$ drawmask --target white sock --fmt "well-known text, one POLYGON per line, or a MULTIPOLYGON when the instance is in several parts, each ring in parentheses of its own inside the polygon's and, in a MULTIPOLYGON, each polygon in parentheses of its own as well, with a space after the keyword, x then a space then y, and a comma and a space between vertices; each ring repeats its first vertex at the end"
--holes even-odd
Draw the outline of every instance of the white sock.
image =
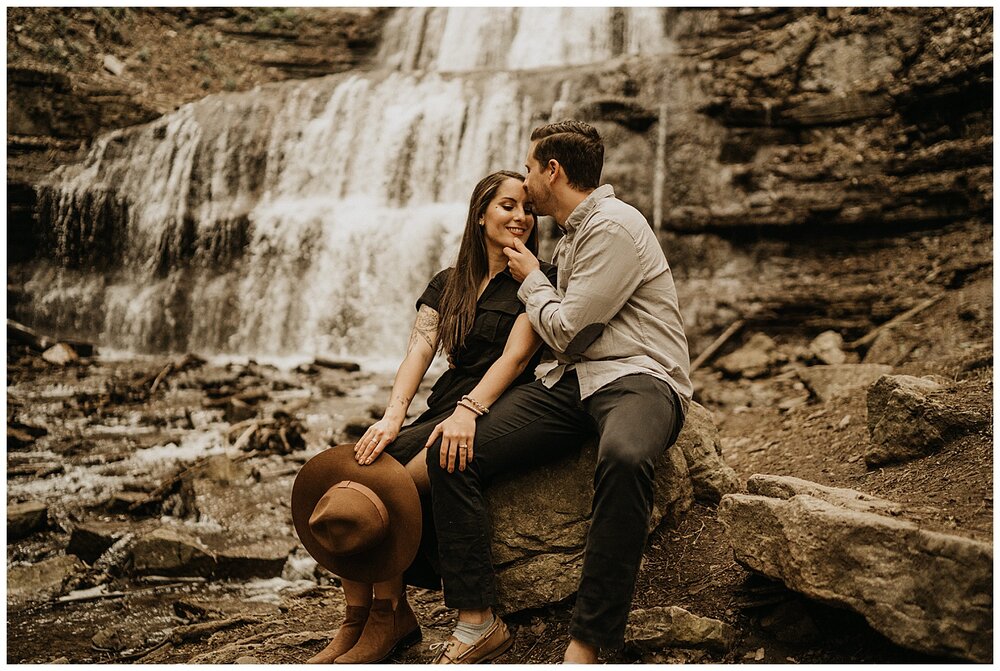
POLYGON ((464 644, 470 645, 480 638, 494 623, 495 618, 491 615, 490 620, 478 625, 459 621, 453 634, 454 637, 464 644))

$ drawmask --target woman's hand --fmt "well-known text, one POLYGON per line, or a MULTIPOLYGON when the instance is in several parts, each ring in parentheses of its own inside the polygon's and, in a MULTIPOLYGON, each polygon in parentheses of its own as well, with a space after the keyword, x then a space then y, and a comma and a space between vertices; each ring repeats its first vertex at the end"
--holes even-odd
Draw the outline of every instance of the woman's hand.
POLYGON ((436 426, 426 444, 428 448, 435 442, 438 436, 442 436, 442 444, 440 452, 440 465, 442 469, 446 468, 450 473, 454 472, 457 461, 458 470, 463 471, 468 463, 473 459, 473 449, 477 415, 466 407, 458 406, 451 416, 436 426))
POLYGON ((362 437, 355 445, 355 457, 358 464, 366 465, 374 462, 386 447, 394 441, 398 435, 401 424, 383 417, 382 419, 370 426, 362 437))

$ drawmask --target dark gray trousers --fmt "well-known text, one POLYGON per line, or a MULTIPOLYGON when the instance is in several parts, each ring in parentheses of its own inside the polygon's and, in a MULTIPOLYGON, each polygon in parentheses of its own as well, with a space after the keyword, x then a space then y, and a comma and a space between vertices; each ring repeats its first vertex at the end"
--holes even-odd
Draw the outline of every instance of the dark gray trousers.
POLYGON ((490 549, 491 534, 484 490, 496 476, 549 462, 579 447, 586 439, 599 436, 591 523, 570 631, 572 637, 594 646, 611 647, 621 645, 653 506, 654 461, 676 440, 682 421, 679 399, 667 383, 642 373, 617 379, 581 402, 577 376, 571 371, 549 390, 538 381, 511 389, 477 423, 474 458, 465 471, 448 472, 440 468, 440 440, 428 452, 428 464, 446 606, 461 609, 479 609, 496 604, 496 589, 490 549))

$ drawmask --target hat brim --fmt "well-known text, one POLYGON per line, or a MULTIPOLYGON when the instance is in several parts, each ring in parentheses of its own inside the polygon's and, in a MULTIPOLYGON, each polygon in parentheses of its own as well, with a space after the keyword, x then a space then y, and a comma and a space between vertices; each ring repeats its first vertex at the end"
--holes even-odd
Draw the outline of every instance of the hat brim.
POLYGON ((309 460, 297 474, 292 490, 291 505, 294 528, 302 544, 318 563, 340 577, 355 581, 372 583, 380 582, 401 574, 411 564, 417 553, 422 531, 422 520, 419 496, 412 478, 401 464, 389 455, 383 454, 370 465, 361 466, 354 459, 354 444, 342 444, 323 451, 309 460), (385 505, 389 515, 388 533, 382 541, 362 552, 346 556, 333 554, 323 547, 311 532, 309 519, 317 503, 330 487, 345 480, 361 483, 375 492, 385 505))

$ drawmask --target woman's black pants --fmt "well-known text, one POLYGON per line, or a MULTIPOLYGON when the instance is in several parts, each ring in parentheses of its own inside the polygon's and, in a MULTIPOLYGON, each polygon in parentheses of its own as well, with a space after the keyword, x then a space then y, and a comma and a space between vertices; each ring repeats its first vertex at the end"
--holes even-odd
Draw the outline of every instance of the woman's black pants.
POLYGON ((591 524, 586 545, 581 577, 569 635, 594 646, 615 647, 622 643, 653 504, 654 461, 676 440, 682 421, 678 397, 665 382, 645 374, 628 375, 611 382, 582 402, 576 372, 568 372, 550 390, 537 381, 508 390, 477 423, 473 461, 462 471, 448 472, 440 467, 440 440, 428 452, 428 465, 446 606, 459 609, 480 609, 496 604, 496 588, 490 548, 491 533, 484 491, 495 476, 544 464, 581 447, 586 440, 599 436, 591 524))

